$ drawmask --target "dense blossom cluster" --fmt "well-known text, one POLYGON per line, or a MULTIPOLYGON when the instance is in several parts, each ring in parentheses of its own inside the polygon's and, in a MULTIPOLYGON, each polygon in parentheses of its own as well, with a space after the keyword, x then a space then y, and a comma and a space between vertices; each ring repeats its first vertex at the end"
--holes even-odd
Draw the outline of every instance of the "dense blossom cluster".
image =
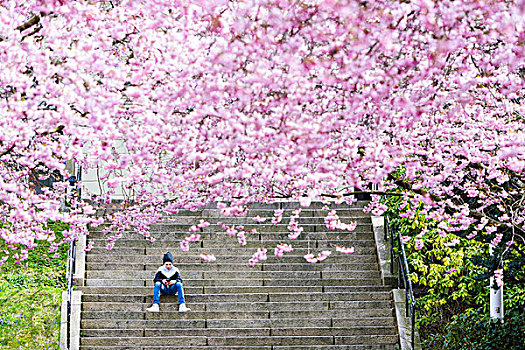
POLYGON ((291 245, 283 243, 281 243, 277 245, 274 252, 275 256, 279 258, 283 256, 285 252, 291 252, 293 251, 293 247, 291 245))
POLYGON ((216 259, 215 255, 206 253, 201 253, 200 256, 201 260, 205 261, 206 262, 212 262, 216 261, 216 259))
POLYGON ((355 248, 353 247, 348 247, 336 246, 336 252, 339 252, 343 254, 351 254, 355 252, 355 248))
POLYGON ((304 257, 305 260, 310 263, 315 263, 323 261, 331 255, 331 251, 327 250, 323 250, 325 251, 321 251, 319 254, 315 255, 311 253, 306 254, 304 257))
POLYGON ((245 246, 247 244, 246 239, 246 235, 247 233, 256 234, 258 229, 254 228, 252 229, 248 232, 244 230, 244 226, 240 225, 236 226, 228 226, 221 222, 216 223, 225 230, 225 233, 232 237, 237 237, 238 242, 241 246, 245 246))
POLYGON ((299 227, 299 222, 297 221, 301 212, 301 208, 298 208, 294 210, 290 216, 289 224, 288 225, 288 230, 291 232, 287 235, 289 239, 293 240, 297 239, 304 230, 304 228, 300 226, 299 227))
POLYGON ((248 264, 253 267, 258 262, 267 260, 267 249, 263 248, 258 248, 256 252, 254 253, 250 259, 249 258, 248 264))
POLYGON ((278 225, 282 220, 282 216, 284 212, 284 210, 279 209, 274 211, 274 215, 271 221, 273 223, 271 224, 278 225))
POLYGON ((342 230, 352 231, 356 228, 357 224, 357 222, 353 222, 349 224, 342 223, 337 214, 335 210, 331 210, 324 219, 325 224, 328 229, 331 230, 337 229, 342 230))
MULTIPOLYGON (((71 224, 63 239, 70 240, 87 233, 87 225, 101 224, 101 219, 91 215, 93 208, 73 196, 82 186, 56 182, 53 191, 39 185, 45 178, 67 178, 66 163, 72 162, 99 173, 100 193, 82 193, 96 204, 108 204, 117 189, 125 194, 125 211, 110 216, 111 247, 124 231, 132 229, 149 238, 149 225, 161 219, 161 213, 174 213, 181 208, 193 209, 217 200, 224 215, 243 215, 250 202, 271 202, 276 198, 292 198, 307 206, 313 200, 333 198, 351 203, 349 193, 379 185, 378 193, 397 188, 406 194, 405 203, 423 203, 427 217, 446 223, 442 232, 459 232, 483 224, 479 231, 492 236, 506 232, 502 242, 523 240, 525 206, 521 199, 525 186, 525 106, 523 102, 525 22, 525 1, 420 0, 336 1, 314 0, 180 1, 152 0, 80 1, 7 0, 0 3, 0 243, 3 258, 23 259, 39 240, 63 243, 46 227, 49 220, 58 220, 71 224)), ((292 240, 301 233, 293 214, 290 220, 292 240)), ((377 215, 384 210, 375 197, 370 208, 377 215)), ((283 218, 277 211, 273 223, 283 218)))

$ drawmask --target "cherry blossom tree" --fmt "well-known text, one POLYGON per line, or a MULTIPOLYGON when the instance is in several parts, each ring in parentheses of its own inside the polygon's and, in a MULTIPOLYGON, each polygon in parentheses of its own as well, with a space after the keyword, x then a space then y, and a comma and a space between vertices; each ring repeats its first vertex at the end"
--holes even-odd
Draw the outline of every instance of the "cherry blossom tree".
MULTIPOLYGON (((271 202, 278 198, 291 198, 306 206, 313 200, 330 199, 352 203, 352 195, 363 190, 379 196, 397 188, 407 201, 422 201, 429 216, 444 222, 443 232, 479 230, 493 235, 512 232, 502 244, 513 241, 523 246, 525 141, 523 91, 524 83, 525 1, 414 0, 410 1, 263 0, 215 1, 130 0, 110 1, 31 0, 22 2, 9 0, 0 2, 0 126, 0 230, 2 258, 23 259, 38 241, 45 240, 60 244, 86 233, 88 224, 97 225, 102 220, 91 215, 94 207, 74 198, 67 182, 56 182, 52 190, 35 191, 35 182, 52 175, 67 180, 66 161, 98 171, 102 193, 83 193, 95 204, 108 204, 118 188, 126 194, 123 210, 108 218, 116 231, 132 228, 147 236, 149 224, 159 220, 162 213, 173 213, 182 208, 197 208, 217 200, 227 215, 242 214, 251 202, 271 202), (46 226, 49 220, 58 220, 71 224, 62 241, 56 238, 46 226), (378 191, 369 191, 371 183, 379 186, 378 191)), ((379 215, 384 209, 374 196, 370 209, 379 215)))

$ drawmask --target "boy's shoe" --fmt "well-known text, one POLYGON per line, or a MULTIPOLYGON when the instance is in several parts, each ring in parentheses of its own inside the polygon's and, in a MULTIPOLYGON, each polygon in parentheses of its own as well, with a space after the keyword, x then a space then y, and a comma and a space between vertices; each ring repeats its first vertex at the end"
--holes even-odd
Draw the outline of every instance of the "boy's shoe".
POLYGON ((191 311, 191 309, 185 306, 187 305, 184 303, 182 304, 180 304, 179 307, 179 312, 184 312, 191 311))
POLYGON ((146 311, 151 312, 159 312, 159 304, 152 304, 152 306, 146 309, 146 311))

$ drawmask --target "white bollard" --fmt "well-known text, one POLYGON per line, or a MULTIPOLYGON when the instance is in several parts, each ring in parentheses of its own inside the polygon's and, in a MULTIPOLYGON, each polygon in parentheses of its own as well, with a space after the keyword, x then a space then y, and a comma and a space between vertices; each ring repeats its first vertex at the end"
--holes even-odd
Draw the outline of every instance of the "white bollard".
POLYGON ((496 289, 493 288, 494 284, 494 277, 490 277, 490 317, 494 319, 503 319, 504 314, 503 293, 503 286, 496 289))
MULTIPOLYGON (((498 278, 503 279, 503 269, 494 271, 492 275, 489 280, 490 286, 490 317, 494 319, 499 319, 503 320, 504 313, 503 292, 503 285, 499 287, 494 288, 494 283, 496 272, 500 275, 498 278)), ((489 246, 489 252, 492 256, 494 247, 491 243, 489 246)))

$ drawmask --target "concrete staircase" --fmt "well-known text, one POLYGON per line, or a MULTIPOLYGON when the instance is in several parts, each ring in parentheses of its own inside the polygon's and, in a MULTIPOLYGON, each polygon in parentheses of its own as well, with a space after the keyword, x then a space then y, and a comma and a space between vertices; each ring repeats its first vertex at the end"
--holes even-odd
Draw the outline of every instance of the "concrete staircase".
POLYGON ((289 242, 287 225, 291 211, 299 206, 296 202, 252 206, 245 217, 220 217, 218 209, 205 209, 197 212, 183 211, 152 227, 153 235, 157 240, 152 244, 132 232, 126 232, 111 251, 106 250, 100 227, 89 235, 95 246, 86 256, 85 286, 77 288, 83 292, 82 301, 80 350, 110 349, 151 350, 157 349, 262 350, 292 350, 395 349, 398 339, 392 307, 390 288, 381 284, 370 216, 362 212, 362 203, 358 202, 354 207, 340 206, 337 212, 343 223, 358 221, 354 232, 329 231, 324 224, 325 211, 320 203, 313 203, 310 208, 303 208, 298 221, 304 230, 297 240, 289 242), (193 311, 179 314, 176 296, 161 296, 160 313, 148 313, 144 310, 151 304, 154 272, 162 263, 162 254, 171 250, 184 280, 187 304, 193 311), (241 248, 235 238, 229 236, 217 224, 218 220, 229 225, 244 225, 245 229, 257 228, 258 234, 247 234, 247 246, 241 248), (212 224, 201 230, 202 240, 191 244, 189 252, 182 252, 178 244, 188 232, 190 226, 198 223, 201 218, 212 224), (326 261, 311 265, 303 257, 308 251, 308 246, 313 254, 329 248, 333 253, 326 261), (268 260, 248 267, 248 259, 261 245, 268 249, 268 260), (294 251, 279 259, 274 256, 273 248, 280 242, 293 244, 294 251), (274 226, 269 221, 278 207, 285 210, 281 224, 274 226), (335 245, 357 248, 354 254, 346 255, 335 252, 335 245), (217 261, 210 263, 202 262, 199 257, 200 252, 215 254, 217 261), (269 219, 263 223, 256 223, 251 219, 258 215, 269 219))

